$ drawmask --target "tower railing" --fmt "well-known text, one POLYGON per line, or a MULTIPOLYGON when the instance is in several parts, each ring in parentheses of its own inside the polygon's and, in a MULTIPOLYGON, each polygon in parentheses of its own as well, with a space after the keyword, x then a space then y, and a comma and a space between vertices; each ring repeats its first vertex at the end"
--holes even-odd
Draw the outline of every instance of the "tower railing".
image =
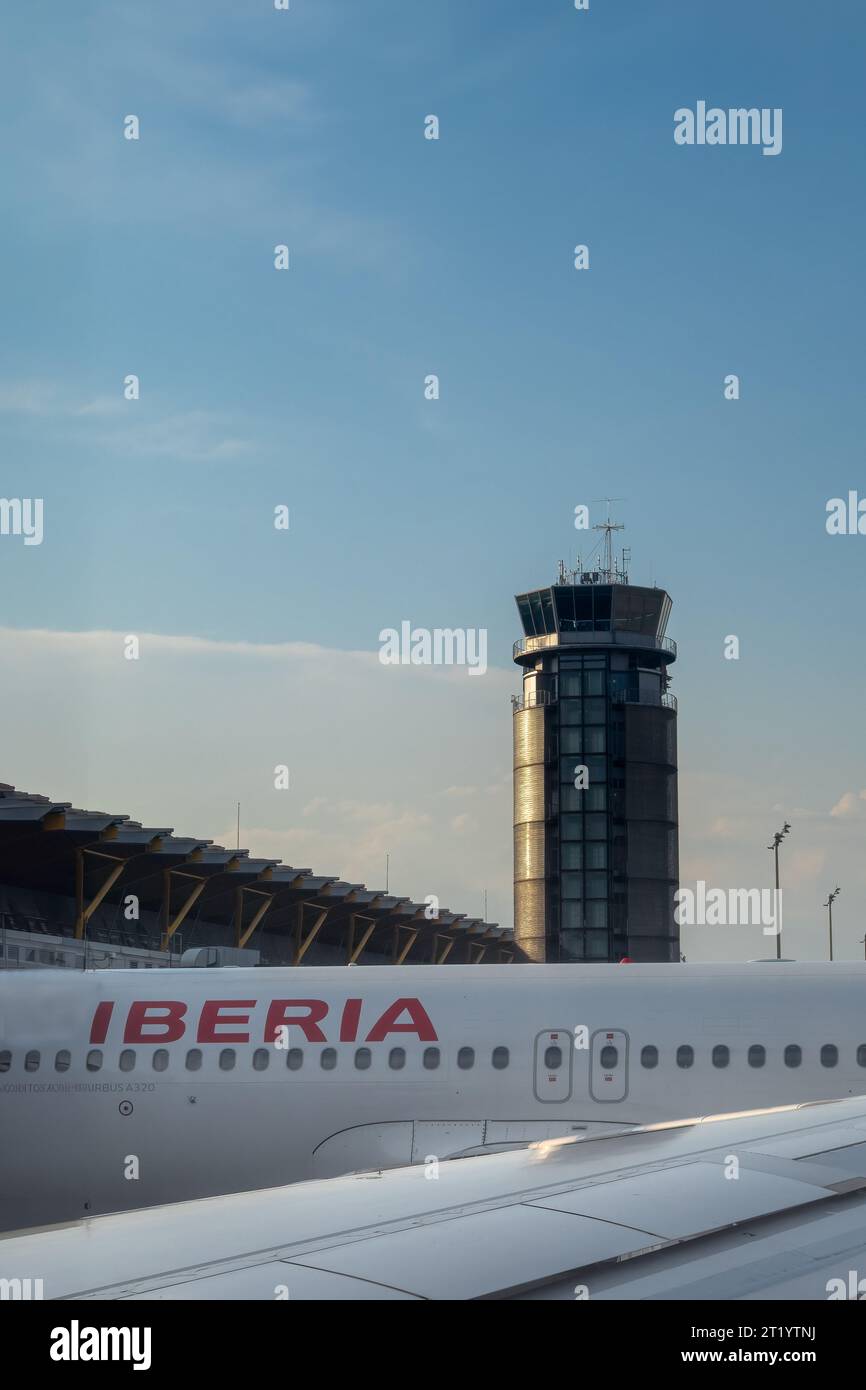
POLYGON ((677 712, 677 698, 669 693, 654 693, 616 690, 611 692, 611 700, 615 703, 632 703, 666 708, 677 712))
MULTIPOLYGON (((598 629, 593 632, 593 646, 629 646, 665 652, 672 660, 676 660, 677 645, 674 639, 632 632, 622 628, 598 629)), ((559 633, 526 636, 513 643, 513 660, 526 653, 571 645, 575 638, 575 631, 562 629, 559 633)), ((587 625, 587 631, 591 631, 591 625, 587 625)))
MULTIPOLYGON (((611 703, 626 703, 665 708, 676 712, 678 707, 677 697, 669 693, 660 693, 614 690, 610 694, 611 703)), ((535 691, 511 696, 512 709, 515 713, 528 708, 550 706, 558 702, 558 695, 549 691, 535 691)))
POLYGON ((527 637, 520 639, 513 644, 513 658, 515 659, 524 652, 542 650, 547 647, 555 647, 561 644, 559 634, 551 634, 527 637))
POLYGON ((557 696, 549 691, 534 691, 511 696, 513 712, 540 706, 548 706, 556 703, 557 696))

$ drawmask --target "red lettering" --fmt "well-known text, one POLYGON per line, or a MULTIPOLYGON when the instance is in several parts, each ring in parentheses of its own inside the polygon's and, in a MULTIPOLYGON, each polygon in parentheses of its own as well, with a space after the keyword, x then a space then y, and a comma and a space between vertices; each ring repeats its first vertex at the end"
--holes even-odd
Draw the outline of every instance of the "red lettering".
POLYGON ((104 1001, 98 1004, 95 1011, 91 1029, 90 1038, 91 1044, 101 1044, 105 1042, 114 1006, 114 1002, 104 1001))
POLYGON ((326 1042, 326 1036, 317 1025, 328 1014, 328 1005, 324 1001, 305 999, 273 1000, 269 1007, 265 1025, 264 1042, 274 1042, 280 1028, 290 1024, 300 1028, 308 1042, 326 1042), (287 1009, 302 1008, 308 1010, 304 1016, 288 1015, 287 1009))
POLYGON ((130 1005, 123 1038, 124 1043, 141 1044, 152 1042, 174 1042, 182 1037, 185 1030, 184 1017, 187 1011, 187 1005, 179 1001, 136 1001, 130 1005), (151 1031, 145 1032, 145 1028, 163 1030, 158 1032, 151 1031), (149 1017, 153 1013, 160 1013, 161 1017, 149 1017))
POLYGON ((388 1033, 415 1032, 421 1041, 437 1041, 437 1035, 427 1013, 418 999, 405 998, 397 1000, 386 1010, 368 1033, 366 1042, 382 1042, 388 1033), (396 1021, 403 1012, 409 1013, 410 1022, 400 1023, 396 1021))
POLYGON ((249 1032, 216 1032, 217 1027, 235 1024, 249 1024, 249 1013, 223 1013, 229 1009, 242 1009, 250 1011, 255 1007, 256 1000, 208 1000, 203 1005, 198 1026, 197 1041, 208 1043, 250 1042, 249 1032))
POLYGON ((351 1042, 357 1040, 358 1027, 362 1005, 362 999, 348 999, 345 1004, 341 1019, 339 1040, 343 1042, 351 1042))

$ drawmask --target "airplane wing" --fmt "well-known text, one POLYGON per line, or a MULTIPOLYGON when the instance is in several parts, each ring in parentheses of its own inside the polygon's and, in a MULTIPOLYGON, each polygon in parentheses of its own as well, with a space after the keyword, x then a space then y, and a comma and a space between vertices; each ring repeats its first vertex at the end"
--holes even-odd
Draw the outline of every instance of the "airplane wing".
POLYGON ((43 1279, 46 1299, 281 1299, 302 1300, 445 1299, 827 1299, 866 1259, 866 1098, 656 1125, 600 1138, 552 1140, 513 1151, 150 1208, 0 1238, 0 1279, 43 1279))

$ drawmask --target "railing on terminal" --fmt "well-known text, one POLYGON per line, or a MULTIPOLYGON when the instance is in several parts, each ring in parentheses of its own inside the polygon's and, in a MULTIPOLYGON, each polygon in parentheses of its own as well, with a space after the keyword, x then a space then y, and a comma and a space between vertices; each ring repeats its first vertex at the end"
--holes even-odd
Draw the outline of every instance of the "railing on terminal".
POLYGON ((72 923, 53 921, 30 914, 5 912, 0 914, 0 969, 67 968, 75 969, 136 968, 163 968, 178 964, 183 950, 182 941, 177 934, 173 940, 174 952, 164 952, 158 949, 158 943, 147 938, 137 941, 132 934, 100 927, 92 928, 84 939, 74 938, 72 923))

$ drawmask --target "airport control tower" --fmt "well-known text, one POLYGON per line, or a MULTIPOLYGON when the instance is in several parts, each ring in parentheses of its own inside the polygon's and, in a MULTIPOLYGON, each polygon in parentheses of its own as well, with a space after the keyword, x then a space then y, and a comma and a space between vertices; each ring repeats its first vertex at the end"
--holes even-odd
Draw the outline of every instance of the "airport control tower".
POLYGON ((676 658, 676 644, 664 635, 672 604, 666 591, 629 584, 627 549, 616 564, 611 533, 622 528, 608 521, 595 529, 602 532, 596 568, 561 569, 554 584, 516 597, 525 636, 514 645, 514 661, 523 668, 523 695, 513 698, 514 788, 514 923, 516 940, 532 961, 678 961, 680 936, 674 918, 674 894, 678 887, 678 850, 676 698, 668 692, 669 668, 676 658))

